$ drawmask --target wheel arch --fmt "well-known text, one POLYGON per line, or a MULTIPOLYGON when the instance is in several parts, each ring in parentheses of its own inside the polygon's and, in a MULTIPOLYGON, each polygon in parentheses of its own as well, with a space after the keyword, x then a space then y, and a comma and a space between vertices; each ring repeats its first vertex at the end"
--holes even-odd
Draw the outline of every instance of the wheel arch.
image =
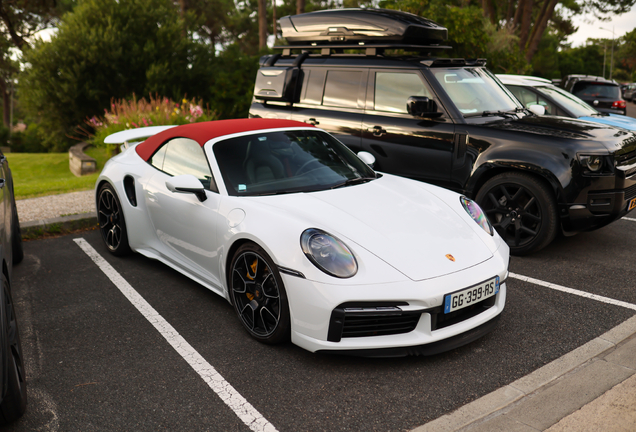
POLYGON ((557 177, 549 170, 537 165, 533 164, 518 162, 489 162, 480 166, 471 177, 467 186, 467 193, 473 200, 481 188, 487 181, 500 174, 507 172, 516 172, 528 174, 536 178, 546 185, 553 194, 556 200, 557 205, 566 203, 565 193, 561 184, 557 177))

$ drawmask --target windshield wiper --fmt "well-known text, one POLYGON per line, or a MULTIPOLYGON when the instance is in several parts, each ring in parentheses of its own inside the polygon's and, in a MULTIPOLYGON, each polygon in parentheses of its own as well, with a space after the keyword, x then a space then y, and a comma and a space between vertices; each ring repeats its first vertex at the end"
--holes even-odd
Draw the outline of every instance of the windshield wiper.
POLYGON ((516 114, 517 112, 515 108, 514 112, 508 111, 483 111, 481 114, 482 117, 495 116, 499 116, 507 118, 517 118, 516 114))
POLYGON ((349 186, 357 184, 365 183, 372 180, 374 180, 378 177, 357 177, 359 178, 348 179, 331 187, 330 189, 341 188, 339 187, 349 186))

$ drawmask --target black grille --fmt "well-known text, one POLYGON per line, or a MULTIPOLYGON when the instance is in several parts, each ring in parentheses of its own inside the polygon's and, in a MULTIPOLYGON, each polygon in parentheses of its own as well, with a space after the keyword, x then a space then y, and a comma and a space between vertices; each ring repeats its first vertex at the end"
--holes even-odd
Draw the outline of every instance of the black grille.
POLYGON ((619 166, 626 165, 630 165, 636 162, 636 150, 634 150, 617 156, 617 162, 619 166))
POLYGON ((420 313, 397 316, 372 316, 368 317, 362 316, 348 316, 346 313, 344 323, 342 334, 342 338, 377 336, 401 334, 410 332, 414 330, 422 314, 420 313))
POLYGON ((633 185, 625 189, 625 200, 630 200, 635 197, 636 197, 636 184, 633 185))

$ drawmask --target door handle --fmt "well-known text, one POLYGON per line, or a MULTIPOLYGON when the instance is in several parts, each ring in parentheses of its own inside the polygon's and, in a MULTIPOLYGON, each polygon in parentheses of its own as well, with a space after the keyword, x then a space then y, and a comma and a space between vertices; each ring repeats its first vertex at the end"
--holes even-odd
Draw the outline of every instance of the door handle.
POLYGON ((305 119, 305 123, 307 123, 315 126, 316 125, 320 124, 321 123, 314 118, 310 118, 306 120, 305 119))
POLYGON ((373 136, 380 137, 387 134, 387 131, 380 126, 375 126, 371 129, 367 129, 368 131, 372 131, 373 135, 373 136))

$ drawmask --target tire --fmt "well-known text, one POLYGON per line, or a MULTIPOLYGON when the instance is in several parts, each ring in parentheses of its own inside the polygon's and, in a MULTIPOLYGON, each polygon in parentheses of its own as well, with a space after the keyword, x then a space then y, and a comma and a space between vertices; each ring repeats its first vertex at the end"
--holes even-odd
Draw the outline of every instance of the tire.
POLYGON ((263 343, 272 344, 284 342, 290 340, 290 317, 288 301, 282 280, 276 266, 266 252, 260 247, 252 243, 247 243, 239 247, 232 259, 228 279, 232 303, 242 325, 253 338, 263 343))
POLYGON ((516 172, 507 172, 495 176, 484 184, 476 196, 476 200, 487 215, 492 225, 509 246, 513 255, 525 255, 540 250, 552 242, 557 234, 558 218, 556 203, 552 192, 541 180, 529 174, 516 172))
POLYGON ((120 201, 114 189, 108 182, 100 187, 98 194, 97 208, 99 228, 104 242, 110 253, 116 256, 122 256, 130 253, 131 251, 128 241, 126 226, 125 220, 120 201))
POLYGON ((14 199, 12 209, 12 264, 18 264, 23 260, 24 256, 20 224, 16 204, 14 199))
POLYGON ((4 299, 3 307, 5 308, 5 326, 7 346, 2 348, 7 350, 6 358, 8 362, 7 389, 0 404, 0 424, 5 425, 10 423, 21 417, 25 412, 27 403, 26 382, 26 376, 25 372, 21 345, 16 318, 8 281, 4 273, 2 276, 2 288, 4 299))

